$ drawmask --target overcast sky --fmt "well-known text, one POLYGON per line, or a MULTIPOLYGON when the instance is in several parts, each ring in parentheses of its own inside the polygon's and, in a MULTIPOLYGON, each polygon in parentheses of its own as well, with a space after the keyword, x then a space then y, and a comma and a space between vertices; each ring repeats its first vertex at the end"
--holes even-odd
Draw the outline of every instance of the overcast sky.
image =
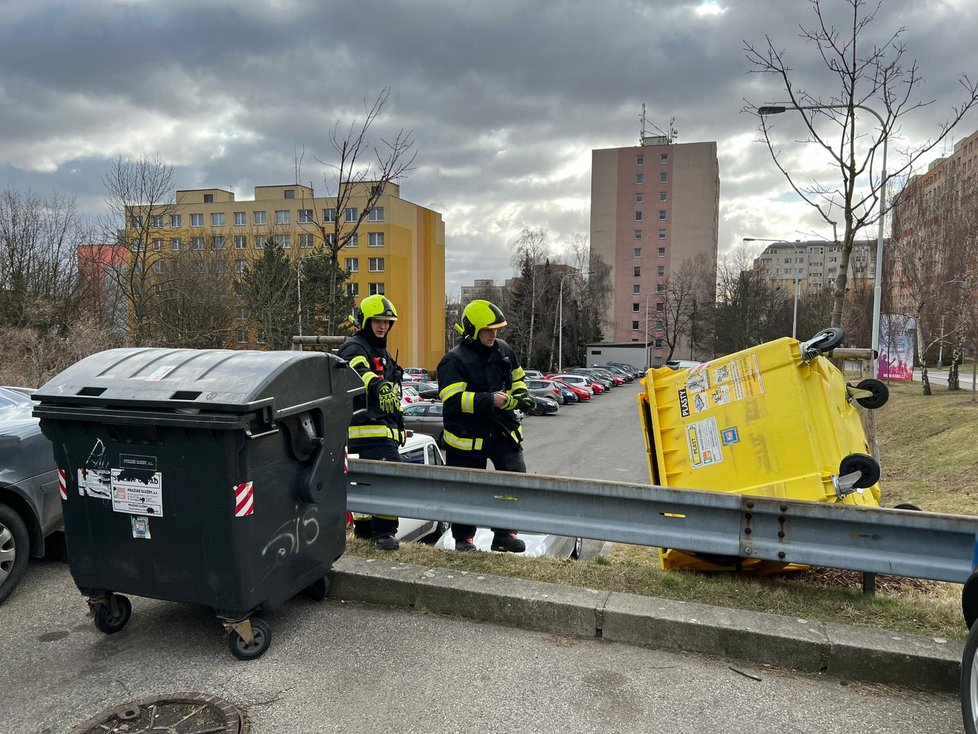
MULTIPOLYGON (((766 33, 784 50, 811 92, 827 98, 836 90, 814 48, 799 38, 799 27, 815 20, 807 0, 403 0, 0 0, 0 186, 74 194, 82 211, 93 216, 104 209, 102 176, 113 157, 158 154, 174 165, 177 188, 230 187, 240 199, 251 199, 254 185, 292 183, 296 145, 306 150, 300 178, 325 195, 322 167, 312 157, 329 157, 328 130, 335 121, 362 118, 363 102, 390 86, 391 99, 375 130, 378 136, 410 128, 418 144, 416 168, 402 184, 402 197, 442 213, 446 226, 447 285, 450 295, 477 277, 509 278, 512 247, 523 224, 547 231, 557 259, 575 235, 588 233, 591 149, 638 144, 642 102, 650 123, 666 130, 674 117, 679 142, 717 141, 720 167, 720 251, 728 251, 746 237, 804 238, 826 231, 790 191, 757 138, 755 118, 741 112, 745 99, 755 103, 783 101, 776 79, 750 73, 744 43, 762 44, 766 33)), ((870 37, 882 41, 906 25, 907 60, 918 59, 924 80, 917 97, 935 102, 906 119, 890 152, 933 136, 962 96, 957 78, 962 72, 978 78, 978 3, 973 0, 885 0, 870 37)), ((784 149, 790 150, 801 129, 778 119, 784 149)), ((970 113, 953 137, 958 140, 978 128, 978 114, 970 113)), ((840 0, 822 0, 825 7, 844 7, 840 0)))

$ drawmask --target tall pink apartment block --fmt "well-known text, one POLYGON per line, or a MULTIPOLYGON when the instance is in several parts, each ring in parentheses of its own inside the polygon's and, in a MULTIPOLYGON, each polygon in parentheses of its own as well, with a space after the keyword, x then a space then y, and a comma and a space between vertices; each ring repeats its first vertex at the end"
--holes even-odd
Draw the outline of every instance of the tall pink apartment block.
MULTIPOLYGON (((662 364, 669 350, 664 335, 662 312, 666 307, 669 276, 680 268, 684 260, 705 253, 716 263, 718 238, 719 198, 719 173, 716 142, 676 144, 666 136, 643 137, 641 146, 592 150, 590 245, 592 253, 611 268, 612 297, 605 319, 605 340, 609 342, 647 342, 651 350, 649 364, 662 364)), ((689 356, 689 346, 682 346, 675 353, 685 359, 689 356)))

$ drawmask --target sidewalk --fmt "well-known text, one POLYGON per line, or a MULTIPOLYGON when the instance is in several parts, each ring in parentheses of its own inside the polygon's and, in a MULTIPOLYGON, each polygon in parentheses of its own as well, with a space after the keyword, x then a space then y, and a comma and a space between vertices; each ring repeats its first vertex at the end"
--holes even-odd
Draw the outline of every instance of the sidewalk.
POLYGON ((820 622, 615 592, 599 591, 459 571, 343 556, 333 567, 329 598, 392 607, 404 607, 574 637, 597 638, 663 650, 693 652, 850 680, 957 693, 964 641, 913 636, 889 631, 820 622))

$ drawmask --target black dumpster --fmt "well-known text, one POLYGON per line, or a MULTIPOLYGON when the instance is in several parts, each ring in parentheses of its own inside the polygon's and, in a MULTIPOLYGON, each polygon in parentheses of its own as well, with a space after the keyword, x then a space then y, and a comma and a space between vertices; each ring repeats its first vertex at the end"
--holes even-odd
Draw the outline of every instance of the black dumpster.
POLYGON ((70 571, 79 590, 88 597, 98 629, 109 634, 123 629, 131 614, 131 603, 116 592, 210 606, 228 629, 231 652, 242 660, 260 657, 272 638, 267 623, 250 615, 283 602, 303 590, 313 597, 324 598, 328 589, 327 573, 345 548, 346 478, 345 448, 353 396, 364 388, 344 361, 326 353, 158 349, 111 349, 88 357, 56 376, 34 394, 42 432, 51 440, 64 483, 62 495, 70 571))

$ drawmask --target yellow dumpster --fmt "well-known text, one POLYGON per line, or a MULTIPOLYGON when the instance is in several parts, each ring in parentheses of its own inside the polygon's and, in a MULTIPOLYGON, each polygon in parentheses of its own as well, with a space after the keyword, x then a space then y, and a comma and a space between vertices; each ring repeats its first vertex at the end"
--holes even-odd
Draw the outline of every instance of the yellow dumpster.
MULTIPOLYGON (((864 380, 855 386, 847 384, 842 373, 823 355, 841 344, 842 331, 828 328, 806 342, 785 337, 686 369, 659 368, 648 371, 638 398, 647 449, 651 483, 663 486, 846 504, 879 505, 879 465, 872 456, 854 401, 867 408, 881 407, 887 396, 886 386, 875 380, 864 380)), ((664 568, 709 568, 718 566, 676 551, 663 552, 664 568)))

